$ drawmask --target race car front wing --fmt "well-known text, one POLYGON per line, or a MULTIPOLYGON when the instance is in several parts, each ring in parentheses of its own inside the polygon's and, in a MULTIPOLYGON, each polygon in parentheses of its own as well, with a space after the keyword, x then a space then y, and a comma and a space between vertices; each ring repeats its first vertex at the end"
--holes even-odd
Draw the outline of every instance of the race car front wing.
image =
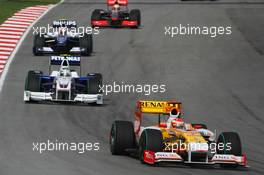
POLYGON ((202 162, 198 162, 190 160, 190 156, 187 157, 189 157, 187 161, 182 158, 179 154, 171 152, 155 152, 147 150, 145 150, 144 153, 144 162, 150 164, 154 164, 158 162, 171 162, 180 163, 199 164, 206 164, 210 165, 219 164, 236 164, 245 167, 250 167, 248 166, 247 165, 247 160, 245 155, 241 156, 237 156, 228 154, 214 154, 214 155, 210 160, 207 156, 206 161, 202 162))
MULTIPOLYGON (((92 26, 95 27, 107 27, 114 26, 111 23, 111 21, 107 20, 93 20, 92 22, 92 26)), ((120 23, 121 24, 116 26, 130 27, 134 27, 138 25, 138 22, 134 20, 124 20, 120 23)))
MULTIPOLYGON (((53 54, 55 51, 50 47, 41 47, 43 48, 38 48, 38 51, 43 53, 46 54, 53 54)), ((69 49, 69 53, 76 54, 78 54, 82 52, 83 51, 85 51, 85 49, 78 47, 73 47, 70 51, 69 49)))
POLYGON ((39 92, 24 91, 24 101, 27 102, 31 100, 36 101, 60 101, 71 102, 75 102, 90 103, 103 104, 103 95, 101 94, 76 94, 76 95, 73 100, 67 100, 57 99, 53 97, 53 93, 39 92))

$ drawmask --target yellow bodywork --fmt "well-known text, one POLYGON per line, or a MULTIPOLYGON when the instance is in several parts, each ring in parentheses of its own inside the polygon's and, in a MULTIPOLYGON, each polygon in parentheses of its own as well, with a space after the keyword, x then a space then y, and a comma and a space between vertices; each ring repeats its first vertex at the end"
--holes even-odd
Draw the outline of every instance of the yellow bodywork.
MULTIPOLYGON (((190 143, 207 143, 207 142, 204 138, 199 132, 194 130, 190 131, 182 130, 183 129, 169 128, 161 128, 161 130, 165 144, 173 146, 175 146, 175 144, 182 145, 179 143, 185 143, 183 144, 187 145, 190 143)), ((178 148, 182 149, 177 151, 186 151, 187 147, 183 148, 181 147, 178 148)), ((168 146, 166 151, 171 151, 167 149, 169 148, 168 146)))

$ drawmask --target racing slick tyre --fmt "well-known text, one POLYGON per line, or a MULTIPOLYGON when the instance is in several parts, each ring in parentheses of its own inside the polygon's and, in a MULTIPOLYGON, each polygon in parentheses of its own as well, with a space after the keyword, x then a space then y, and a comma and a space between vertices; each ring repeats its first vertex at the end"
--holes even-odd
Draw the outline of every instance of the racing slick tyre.
POLYGON ((90 56, 93 48, 92 34, 86 34, 82 37, 80 37, 80 49, 84 49, 84 51, 81 51, 81 55, 84 56, 90 56))
POLYGON ((131 9, 129 16, 130 16, 130 20, 137 21, 138 23, 136 27, 137 29, 141 24, 141 14, 139 9, 133 9, 132 11, 131 9))
POLYGON ((203 124, 199 124, 195 123, 196 124, 191 124, 192 126, 193 127, 197 129, 207 129, 207 125, 203 124))
POLYGON ((28 74, 26 78, 25 85, 25 91, 40 92, 41 88, 41 80, 40 78, 43 73, 40 71, 34 71, 30 70, 32 71, 28 71, 28 74))
POLYGON ((104 92, 101 92, 101 89, 103 81, 102 75, 99 73, 90 73, 88 74, 87 75, 88 78, 87 83, 87 93, 90 94, 101 94, 104 92))
POLYGON ((96 9, 92 12, 91 19, 91 26, 94 27, 95 27, 92 23, 92 21, 96 21, 101 20, 101 11, 105 11, 101 9, 96 9))
POLYGON ((101 18, 101 11, 104 11, 101 9, 96 9, 92 12, 91 21, 96 20, 100 20, 101 18))
POLYGON ((33 55, 34 54, 36 56, 40 56, 44 54, 40 51, 37 49, 43 48, 45 45, 45 39, 44 37, 39 35, 35 35, 34 38, 33 55))
MULTIPOLYGON (((224 132, 220 134, 217 141, 217 145, 221 144, 225 144, 224 149, 221 150, 217 149, 217 154, 231 154, 237 156, 241 156, 242 154, 242 149, 241 142, 240 138, 238 134, 234 132, 224 132), (230 144, 231 149, 227 149, 226 146, 229 142, 230 144)), ((233 164, 220 164, 221 167, 226 168, 235 168, 239 165, 233 164)), ((218 147, 219 149, 219 146, 218 147)))
POLYGON ((94 35, 90 34, 88 36, 89 39, 88 39, 90 43, 90 53, 94 52, 93 51, 93 36, 94 35))
POLYGON ((126 149, 131 149, 135 148, 135 137, 133 123, 129 121, 115 121, 112 125, 110 135, 110 148, 112 155, 122 155, 127 154, 126 149))
POLYGON ((139 142, 139 158, 141 162, 141 163, 145 163, 144 160, 144 151, 146 150, 156 152, 161 152, 163 149, 163 139, 161 131, 154 129, 145 129, 142 133, 139 142))

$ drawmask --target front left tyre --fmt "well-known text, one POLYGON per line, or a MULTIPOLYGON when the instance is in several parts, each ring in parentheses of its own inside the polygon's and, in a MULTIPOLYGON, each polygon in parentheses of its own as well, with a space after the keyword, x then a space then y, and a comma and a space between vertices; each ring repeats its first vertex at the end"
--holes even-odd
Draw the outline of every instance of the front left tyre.
MULTIPOLYGON (((230 155, 241 156, 242 154, 242 150, 241 141, 239 135, 235 132, 222 132, 219 136, 217 142, 218 147, 217 154, 226 154, 230 155), (225 146, 224 147, 224 148, 220 150, 219 147, 220 144, 225 146)), ((236 164, 220 164, 221 167, 226 168, 235 168, 239 166, 236 164)))
POLYGON ((131 149, 135 148, 135 137, 133 123, 129 121, 115 121, 112 125, 110 135, 110 148, 112 155, 123 155, 127 154, 126 148, 127 149, 131 149))
POLYGON ((42 51, 38 50, 41 49, 45 46, 45 39, 43 35, 42 37, 39 33, 38 35, 35 35, 34 38, 33 49, 33 53, 35 56, 39 56, 43 55, 42 51))
POLYGON ((41 71, 31 70, 30 72, 29 70, 25 81, 25 91, 38 92, 42 91, 41 90, 41 77, 43 73, 41 71))
POLYGON ((101 18, 101 11, 104 11, 101 9, 95 9, 92 13, 91 17, 91 21, 96 20, 100 20, 101 18))
POLYGON ((135 21, 137 21, 137 26, 134 27, 138 28, 141 24, 141 13, 139 9, 133 9, 132 11, 131 9, 129 16, 130 16, 130 20, 135 21))
POLYGON ((84 36, 79 38, 80 42, 79 40, 80 44, 81 54, 83 56, 90 56, 93 50, 93 41, 92 34, 84 34, 84 36))
POLYGON ((103 83, 103 79, 102 74, 98 73, 91 73, 87 74, 87 93, 90 94, 101 94, 104 92, 101 92, 101 90, 103 83))
POLYGON ((152 129, 145 129, 142 133, 140 137, 139 144, 139 158, 141 162, 141 163, 145 163, 144 160, 144 151, 149 150, 147 151, 157 152, 161 152, 163 149, 163 138, 162 134, 160 130, 152 129))
POLYGON ((92 23, 93 21, 97 21, 101 20, 101 11, 104 11, 101 9, 96 9, 92 12, 91 19, 91 26, 94 27, 95 27, 92 23))

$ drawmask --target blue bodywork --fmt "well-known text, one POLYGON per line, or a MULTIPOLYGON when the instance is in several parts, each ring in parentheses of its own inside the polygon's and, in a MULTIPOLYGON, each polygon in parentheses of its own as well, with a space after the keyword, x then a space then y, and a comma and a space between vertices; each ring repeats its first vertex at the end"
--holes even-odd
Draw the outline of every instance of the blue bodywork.
MULTIPOLYGON (((87 82, 89 79, 89 78, 93 77, 93 75, 89 75, 85 77, 73 78, 73 79, 75 86, 75 91, 77 92, 86 93, 87 91, 87 82)), ((48 92, 52 91, 53 89, 54 77, 47 75, 43 75, 40 77, 41 91, 48 92)))

